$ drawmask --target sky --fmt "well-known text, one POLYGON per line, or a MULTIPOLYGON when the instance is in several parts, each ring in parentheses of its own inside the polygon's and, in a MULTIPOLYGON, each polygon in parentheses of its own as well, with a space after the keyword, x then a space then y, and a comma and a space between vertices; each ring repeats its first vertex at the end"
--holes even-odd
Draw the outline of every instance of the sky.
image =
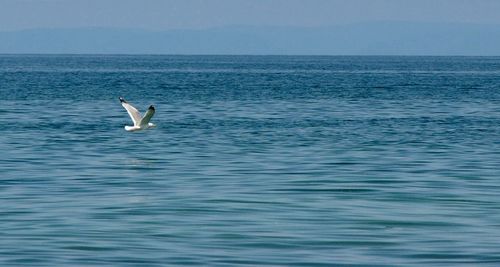
POLYGON ((496 0, 0 0, 0 31, 14 31, 26 29, 92 27, 145 29, 155 31, 179 29, 204 29, 235 25, 262 26, 295 26, 306 27, 329 26, 375 21, 450 22, 484 24, 500 24, 500 1, 496 0))

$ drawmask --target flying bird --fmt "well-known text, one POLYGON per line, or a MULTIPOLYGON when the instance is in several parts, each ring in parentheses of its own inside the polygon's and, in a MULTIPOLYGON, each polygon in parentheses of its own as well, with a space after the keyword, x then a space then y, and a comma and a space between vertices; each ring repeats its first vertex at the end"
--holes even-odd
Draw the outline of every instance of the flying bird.
POLYGON ((152 123, 149 122, 153 116, 155 112, 155 109, 153 105, 150 105, 147 111, 144 116, 141 116, 140 112, 134 107, 130 104, 122 97, 119 97, 120 101, 123 107, 125 108, 132 120, 134 125, 132 126, 125 126, 125 130, 128 131, 135 131, 144 130, 149 128, 156 127, 156 125, 152 123))

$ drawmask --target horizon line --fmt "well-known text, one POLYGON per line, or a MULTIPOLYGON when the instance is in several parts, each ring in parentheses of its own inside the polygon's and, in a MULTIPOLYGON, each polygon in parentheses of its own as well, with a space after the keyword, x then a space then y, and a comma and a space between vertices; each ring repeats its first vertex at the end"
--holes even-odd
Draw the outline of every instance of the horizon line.
POLYGON ((0 52, 0 56, 246 56, 269 57, 500 57, 500 55, 460 55, 456 54, 442 55, 434 55, 430 54, 426 55, 398 54, 202 54, 204 53, 196 54, 185 54, 181 53, 177 54, 148 53, 8 53, 0 52))

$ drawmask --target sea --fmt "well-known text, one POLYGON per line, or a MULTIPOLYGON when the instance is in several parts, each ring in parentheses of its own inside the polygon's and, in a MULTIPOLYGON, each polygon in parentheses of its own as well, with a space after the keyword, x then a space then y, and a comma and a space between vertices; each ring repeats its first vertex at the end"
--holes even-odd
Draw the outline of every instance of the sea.
POLYGON ((419 266, 500 266, 500 57, 330 56, 75 55, 0 55, 0 266, 419 266), (151 121, 157 128, 128 133, 123 126, 133 123, 118 98, 122 97, 143 112, 152 104, 157 110, 151 121))

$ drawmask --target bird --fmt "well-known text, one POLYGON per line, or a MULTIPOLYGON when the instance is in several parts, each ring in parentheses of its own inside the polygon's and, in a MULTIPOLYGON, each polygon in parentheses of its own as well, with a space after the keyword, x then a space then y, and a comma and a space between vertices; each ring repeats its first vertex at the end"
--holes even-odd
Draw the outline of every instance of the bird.
POLYGON ((140 112, 134 107, 126 101, 123 97, 119 97, 119 99, 122 105, 126 110, 131 118, 134 124, 133 126, 126 126, 124 127, 126 131, 137 131, 144 130, 150 128, 156 127, 156 125, 152 123, 149 122, 153 116, 155 112, 155 109, 153 105, 150 105, 147 111, 144 116, 141 116, 140 112))

